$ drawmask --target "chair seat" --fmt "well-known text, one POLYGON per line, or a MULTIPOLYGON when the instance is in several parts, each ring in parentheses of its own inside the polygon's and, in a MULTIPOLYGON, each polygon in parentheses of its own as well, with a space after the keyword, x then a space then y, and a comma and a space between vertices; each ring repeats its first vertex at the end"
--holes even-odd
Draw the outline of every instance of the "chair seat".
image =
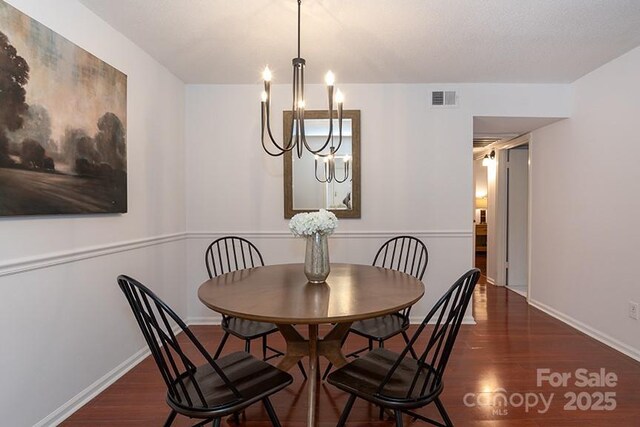
POLYGON ((171 407, 183 414, 201 417, 208 415, 219 417, 239 410, 291 384, 293 379, 291 375, 274 367, 266 362, 259 360, 245 352, 234 352, 215 361, 230 381, 242 395, 241 405, 237 405, 237 398, 213 368, 208 364, 197 367, 194 374, 195 382, 186 374, 182 374, 184 389, 177 379, 174 383, 180 394, 179 399, 168 394, 167 401, 171 407), (203 404, 200 395, 205 399, 203 404))
POLYGON ((356 321, 351 325, 350 331, 359 335, 377 340, 385 340, 400 333, 408 327, 408 322, 405 322, 405 319, 395 313, 390 315, 380 316, 375 318, 356 321))
POLYGON ((227 323, 223 322, 222 329, 239 338, 244 339, 254 339, 274 332, 278 330, 277 326, 272 323, 254 321, 232 317, 228 319, 227 323))
POLYGON ((423 369, 413 390, 409 393, 415 375, 418 369, 418 361, 412 358, 405 357, 380 394, 376 393, 379 386, 398 358, 399 354, 383 348, 374 350, 331 373, 328 377, 328 382, 341 389, 369 401, 391 408, 410 408, 422 406, 427 401, 434 399, 442 389, 442 382, 432 389, 435 382, 439 381, 439 377, 430 366, 423 364, 423 369), (436 390, 426 396, 423 389, 425 381, 429 381, 424 390, 436 390), (430 371, 432 375, 427 375, 430 371))

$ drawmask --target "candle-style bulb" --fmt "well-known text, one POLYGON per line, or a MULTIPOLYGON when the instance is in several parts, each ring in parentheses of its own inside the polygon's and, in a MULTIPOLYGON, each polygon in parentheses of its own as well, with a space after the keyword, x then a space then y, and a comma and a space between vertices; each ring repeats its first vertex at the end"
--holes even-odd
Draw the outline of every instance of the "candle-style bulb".
POLYGON ((266 102, 268 98, 268 96, 266 91, 262 91, 261 97, 262 101, 262 102, 266 102))
POLYGON ((333 86, 335 82, 335 75, 330 71, 328 71, 325 76, 325 81, 328 86, 333 86))
POLYGON ((351 156, 347 155, 345 155, 343 159, 344 162, 347 163, 351 160, 351 156))
POLYGON ((303 109, 305 108, 305 102, 304 100, 300 100, 298 103, 298 108, 303 109))
POLYGON ((344 94, 339 90, 336 92, 335 99, 338 104, 342 104, 344 101, 344 94))
POLYGON ((267 82, 270 82, 272 78, 272 73, 268 66, 266 66, 262 74, 263 80, 267 82))

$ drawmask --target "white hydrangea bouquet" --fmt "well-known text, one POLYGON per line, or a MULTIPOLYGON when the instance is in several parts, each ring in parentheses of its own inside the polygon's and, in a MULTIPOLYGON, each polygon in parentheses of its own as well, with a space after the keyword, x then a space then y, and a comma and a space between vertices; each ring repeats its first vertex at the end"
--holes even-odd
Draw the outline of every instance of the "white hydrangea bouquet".
POLYGON ((289 228, 295 236, 305 237, 314 235, 316 233, 327 236, 333 233, 338 225, 338 221, 336 215, 332 212, 322 209, 316 212, 300 213, 292 217, 289 224, 289 228))
POLYGON ((326 210, 322 209, 316 212, 295 214, 290 221, 289 228, 295 236, 307 238, 305 258, 304 272, 309 282, 314 283, 324 283, 330 272, 329 253, 327 240, 329 235, 332 234, 337 227, 338 221, 335 214, 326 210))

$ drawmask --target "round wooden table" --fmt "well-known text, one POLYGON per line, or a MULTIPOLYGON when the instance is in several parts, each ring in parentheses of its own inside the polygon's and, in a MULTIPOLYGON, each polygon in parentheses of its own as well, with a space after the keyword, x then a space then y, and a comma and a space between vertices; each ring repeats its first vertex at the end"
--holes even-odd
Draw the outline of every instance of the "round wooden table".
POLYGON ((309 404, 307 426, 317 426, 317 399, 320 385, 318 359, 321 354, 339 368, 347 363, 341 349, 342 341, 353 321, 376 317, 398 311, 417 302, 424 293, 424 284, 417 279, 402 272, 371 266, 348 264, 331 264, 331 272, 325 284, 310 284, 303 273, 303 264, 283 264, 239 270, 218 276, 203 283, 198 290, 198 297, 208 307, 223 314, 245 319, 275 323, 286 340, 287 346, 285 355, 278 364, 278 368, 288 371, 303 357, 309 356, 309 404), (332 330, 323 338, 318 337, 318 324, 335 323, 332 330), (295 323, 308 325, 308 338, 303 337, 294 327, 295 323))

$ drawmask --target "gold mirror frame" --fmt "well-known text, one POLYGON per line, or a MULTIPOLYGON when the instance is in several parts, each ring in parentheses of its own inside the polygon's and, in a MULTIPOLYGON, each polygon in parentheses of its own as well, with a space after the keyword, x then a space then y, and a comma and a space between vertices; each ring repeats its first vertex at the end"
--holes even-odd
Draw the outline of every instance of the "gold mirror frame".
MULTIPOLYGON (((352 209, 328 209, 332 212, 339 218, 361 218, 361 188, 360 165, 360 110, 343 110, 343 119, 351 119, 352 123, 352 209)), ((293 209, 293 157, 295 149, 288 152, 283 155, 284 168, 284 217, 288 219, 298 213, 315 211, 319 209, 293 209)), ((288 141, 290 137, 289 133, 293 117, 292 111, 283 111, 283 132, 284 136, 283 141, 288 141)), ((329 119, 329 115, 328 111, 318 110, 309 110, 305 112, 305 119, 329 119)), ((337 112, 334 112, 334 118, 337 117, 337 112)), ((311 155, 308 152, 304 155, 311 155)))

